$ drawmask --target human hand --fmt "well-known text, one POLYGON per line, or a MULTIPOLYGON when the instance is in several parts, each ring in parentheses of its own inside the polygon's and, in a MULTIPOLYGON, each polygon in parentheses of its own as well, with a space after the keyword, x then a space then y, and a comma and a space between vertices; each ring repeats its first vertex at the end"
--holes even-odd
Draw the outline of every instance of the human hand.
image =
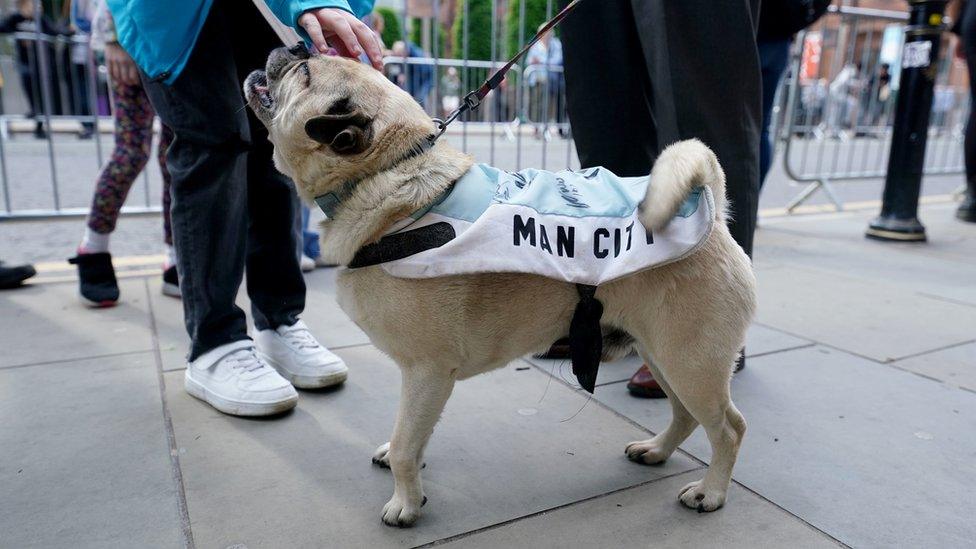
POLYGON ((373 67, 378 70, 382 70, 382 57, 381 44, 377 35, 366 25, 349 12, 336 8, 321 8, 306 11, 298 18, 298 22, 305 30, 318 50, 324 53, 330 46, 344 57, 357 58, 365 51, 373 67))
POLYGON ((112 80, 126 85, 137 85, 140 81, 138 69, 135 63, 126 51, 117 43, 108 43, 105 47, 105 56, 108 70, 112 80))

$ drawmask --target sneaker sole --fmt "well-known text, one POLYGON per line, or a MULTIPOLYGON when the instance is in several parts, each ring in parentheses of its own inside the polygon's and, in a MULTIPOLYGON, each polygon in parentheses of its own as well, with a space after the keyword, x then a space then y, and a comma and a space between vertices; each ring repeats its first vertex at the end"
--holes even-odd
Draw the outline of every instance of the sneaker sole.
POLYGON ((348 374, 348 369, 341 371, 319 376, 300 375, 292 374, 280 366, 267 355, 258 351, 258 355, 294 386, 299 389, 322 389, 338 385, 343 383, 347 380, 348 374))
POLYGON ((298 401, 298 396, 277 402, 261 403, 243 402, 223 397, 211 391, 189 376, 188 370, 184 377, 185 390, 192 396, 207 403, 217 410, 229 415, 249 417, 267 416, 279 414, 294 408, 298 401))
POLYGON ((171 283, 164 282, 162 285, 161 293, 167 296, 177 298, 181 298, 182 296, 181 291, 179 286, 171 283))

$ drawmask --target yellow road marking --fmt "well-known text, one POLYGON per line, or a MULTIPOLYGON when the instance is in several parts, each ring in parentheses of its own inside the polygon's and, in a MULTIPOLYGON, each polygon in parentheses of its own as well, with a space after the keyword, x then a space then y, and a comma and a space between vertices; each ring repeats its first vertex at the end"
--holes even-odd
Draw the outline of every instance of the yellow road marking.
MULTIPOLYGON (((154 265, 161 266, 166 260, 166 255, 138 255, 134 256, 112 257, 112 263, 116 268, 125 267, 142 267, 150 265, 154 265)), ((65 261, 64 261, 42 262, 34 265, 38 273, 45 273, 71 271, 76 268, 65 261)))
MULTIPOLYGON (((55 283, 74 282, 78 280, 76 273, 71 275, 49 276, 38 276, 27 281, 31 284, 40 284, 55 283)), ((116 273, 116 277, 120 279, 153 276, 161 276, 163 270, 158 269, 127 270, 116 273)))
MULTIPOLYGON (((803 205, 796 207, 791 214, 784 207, 760 209, 759 214, 760 218, 773 218, 815 214, 832 213, 843 214, 848 212, 881 209, 881 200, 871 200, 867 201, 847 202, 843 204, 843 211, 838 212, 833 204, 803 205)), ((956 200, 953 194, 926 195, 920 198, 920 204, 925 205, 950 203, 956 200)))

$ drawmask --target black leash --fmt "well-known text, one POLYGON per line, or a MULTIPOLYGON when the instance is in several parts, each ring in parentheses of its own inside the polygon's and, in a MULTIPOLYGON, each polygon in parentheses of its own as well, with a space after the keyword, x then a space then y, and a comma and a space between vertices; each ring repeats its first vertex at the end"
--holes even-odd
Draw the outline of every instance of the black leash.
POLYGON ((446 130, 449 125, 465 112, 477 109, 488 94, 499 87, 509 71, 513 68, 516 62, 522 58, 535 43, 560 22, 574 9, 580 4, 583 0, 572 0, 540 29, 529 42, 525 44, 523 48, 503 66, 495 72, 479 87, 466 95, 459 106, 444 119, 434 118, 438 131, 434 140, 440 137, 446 130))

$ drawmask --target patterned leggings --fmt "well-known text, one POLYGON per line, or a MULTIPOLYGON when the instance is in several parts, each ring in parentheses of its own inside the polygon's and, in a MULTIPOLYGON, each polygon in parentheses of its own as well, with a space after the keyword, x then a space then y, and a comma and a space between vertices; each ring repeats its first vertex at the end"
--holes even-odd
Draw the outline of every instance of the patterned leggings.
MULTIPOLYGON (((112 81, 111 91, 114 104, 114 125, 115 147, 110 159, 98 177, 88 220, 88 227, 97 233, 106 234, 114 230, 120 211, 128 193, 137 177, 147 164, 150 155, 155 113, 141 84, 129 85, 112 81)), ((165 163, 165 153, 173 139, 173 132, 163 125, 158 148, 158 160, 163 180, 163 194, 162 198, 165 242, 172 246, 172 236, 170 220, 170 176, 165 163)))

